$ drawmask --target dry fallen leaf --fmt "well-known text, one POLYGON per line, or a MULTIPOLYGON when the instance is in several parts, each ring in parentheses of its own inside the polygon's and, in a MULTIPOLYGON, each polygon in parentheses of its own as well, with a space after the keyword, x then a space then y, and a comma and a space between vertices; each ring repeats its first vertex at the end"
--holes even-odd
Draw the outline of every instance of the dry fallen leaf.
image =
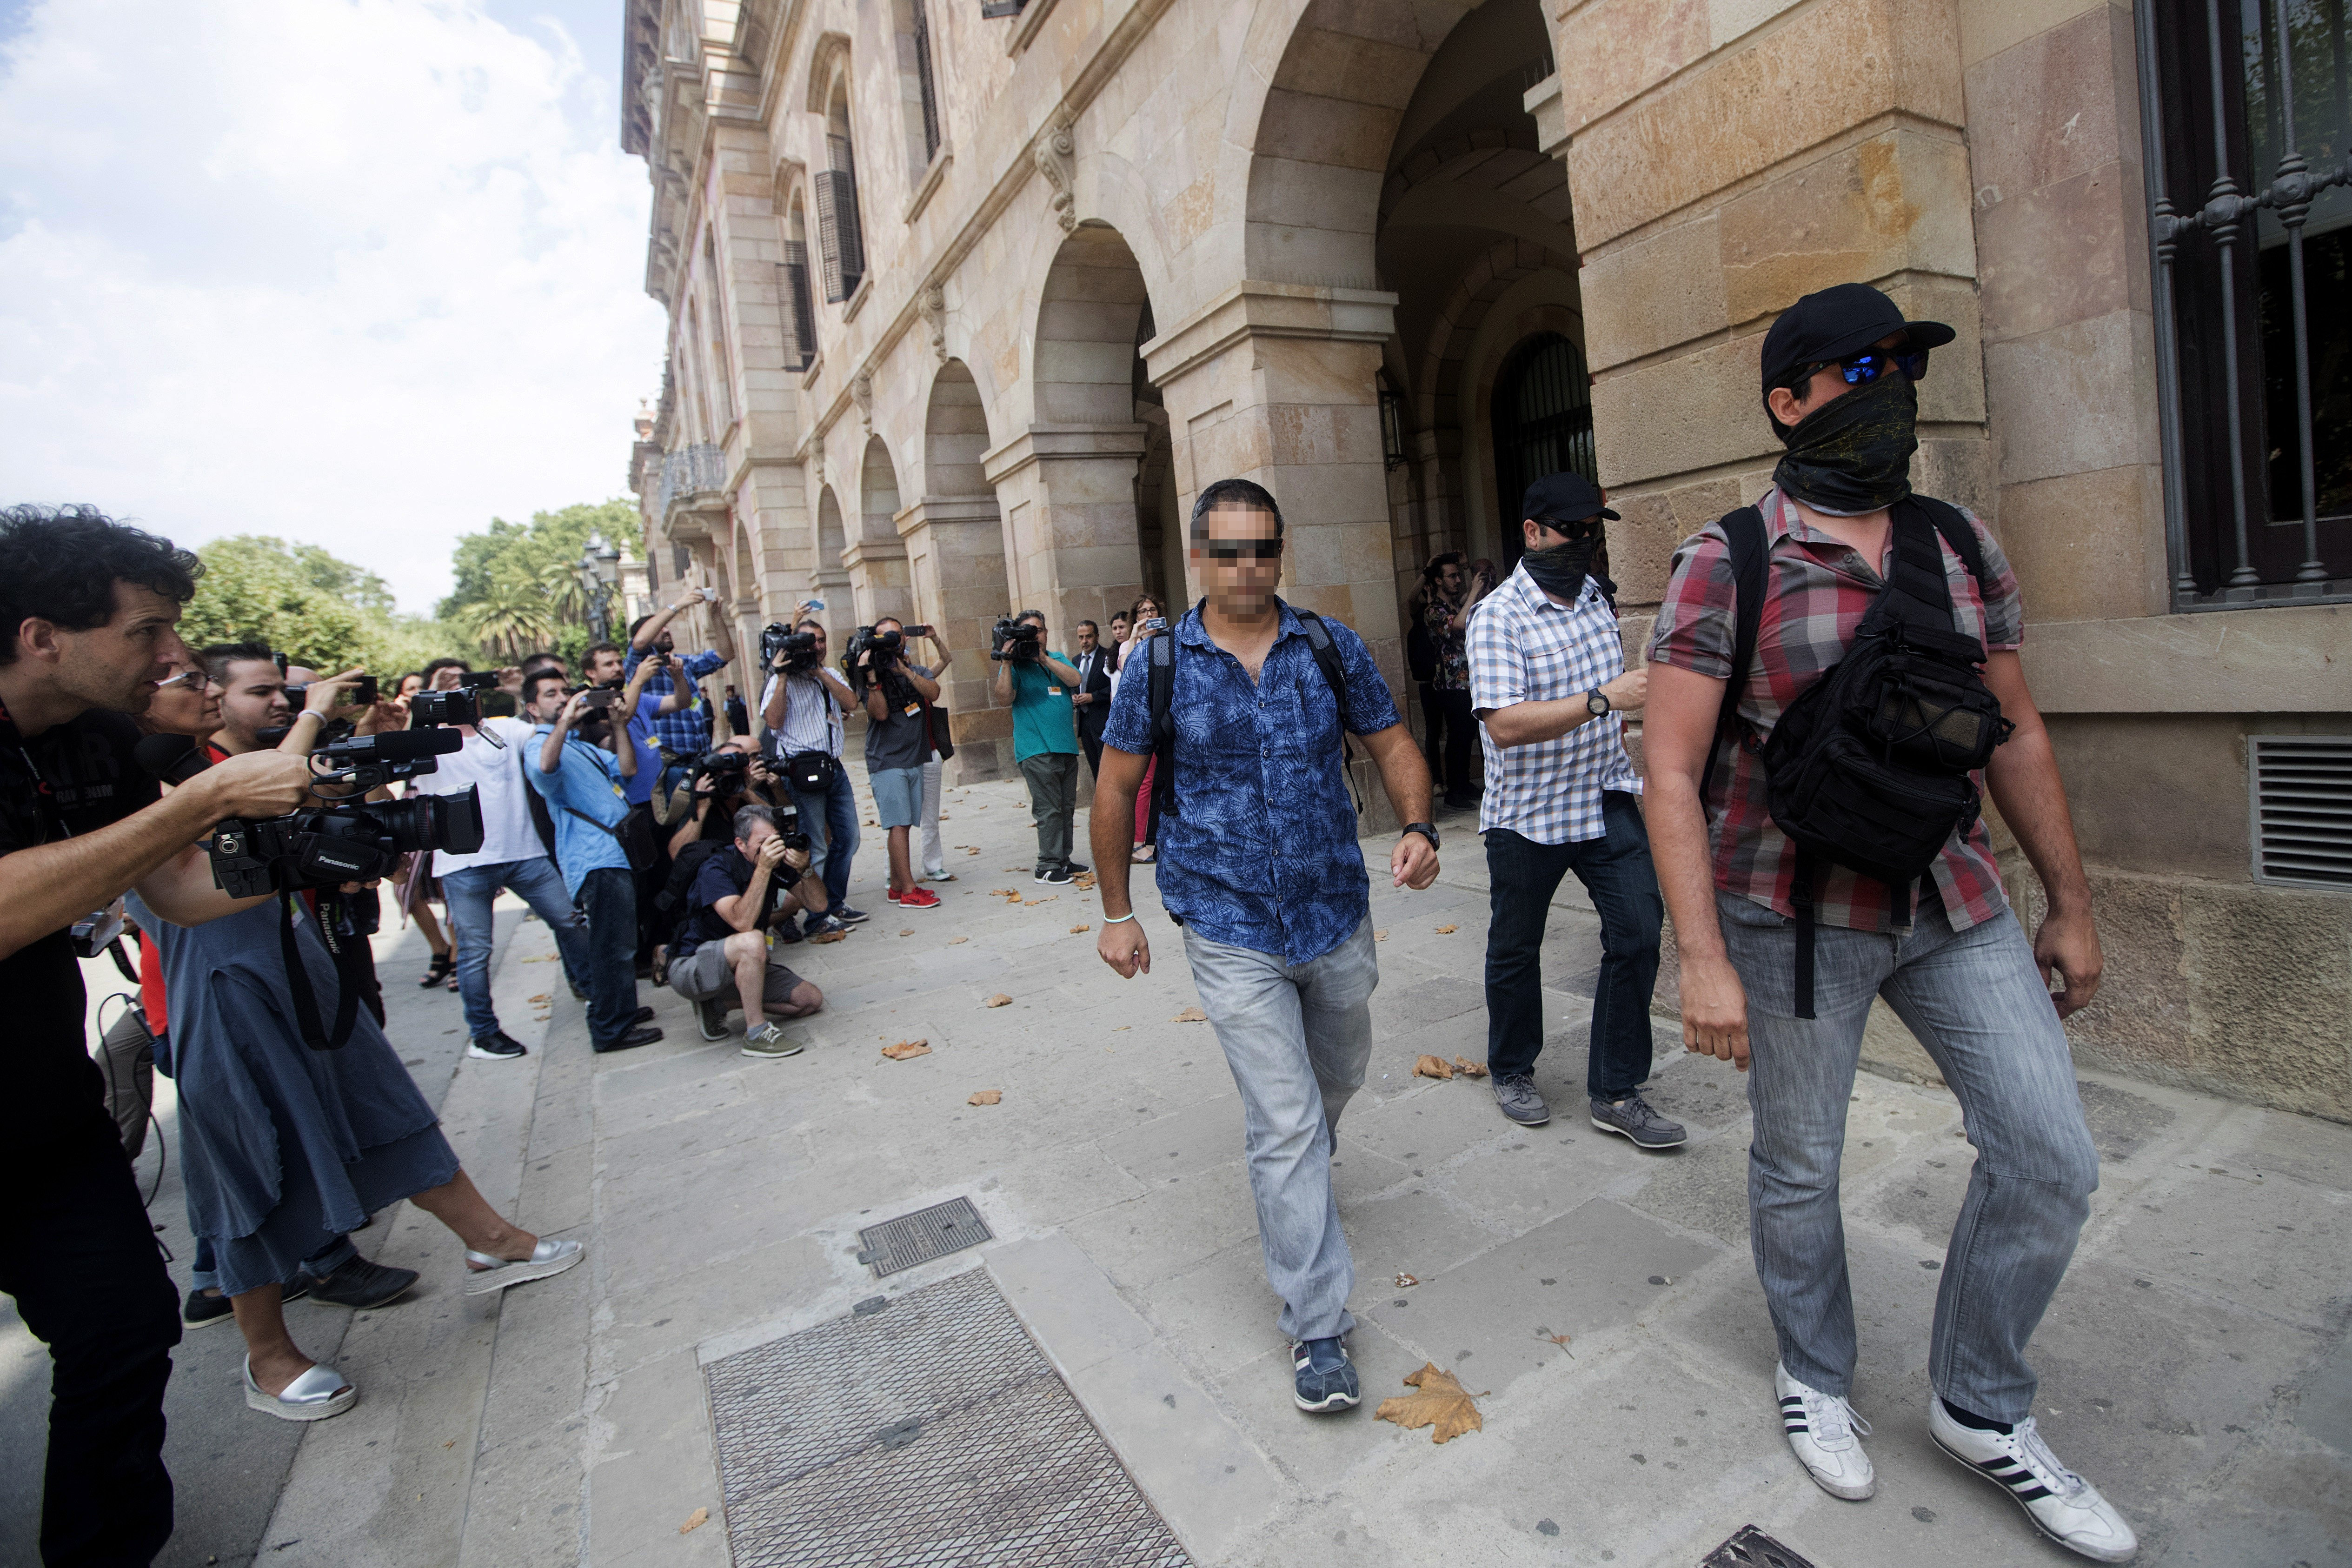
POLYGON ((1387 929, 1380 929, 1375 931, 1374 935, 1376 942, 1387 941, 1389 934, 1387 929))
POLYGON ((1069 931, 1073 934, 1083 933, 1091 931, 1091 924, 1081 924, 1071 927, 1069 931))
POLYGON ((1451 1065, 1436 1056, 1425 1054, 1418 1058, 1414 1066, 1412 1076, 1428 1078, 1435 1079, 1450 1079, 1455 1071, 1451 1065))
POLYGON ((562 955, 559 953, 550 953, 540 955, 535 955, 523 958, 520 962, 529 963, 555 962, 562 955))
POLYGON ((1455 932, 1458 928, 1451 923, 1435 927, 1436 934, 1450 934, 1455 932))
POLYGON ((966 943, 969 940, 968 936, 961 935, 949 939, 947 945, 957 945, 966 943))
POLYGON ((1483 1063, 1475 1063, 1461 1056, 1454 1058, 1454 1065, 1457 1072, 1466 1077, 1475 1079, 1488 1076, 1488 1068, 1483 1063))
POLYGON ((1092 889, 1097 884, 1097 879, 1096 873, 1089 871, 1080 875, 1075 879, 1075 885, 1081 889, 1092 889))
POLYGON ((992 1008, 1000 1007, 1010 1005, 1013 999, 1008 994, 997 994, 987 998, 984 1003, 985 1006, 992 1008))
POLYGON ((1001 1103, 1002 1098, 1002 1091, 994 1089, 984 1089, 973 1092, 970 1097, 967 1103, 973 1106, 990 1106, 1001 1103))
POLYGON ((1416 1277, 1408 1273, 1400 1272, 1395 1277, 1395 1285, 1399 1288, 1410 1288, 1415 1286, 1420 1282, 1416 1277))
MULTIPOLYGON (((1538 1328, 1536 1332, 1536 1337, 1544 1342, 1553 1343, 1565 1351, 1571 1340, 1571 1336, 1564 1333, 1554 1333, 1546 1329, 1538 1328)), ((1573 1352, 1568 1352, 1572 1360, 1573 1352)))
POLYGON ((1202 1009, 1197 1005, 1189 1006, 1171 1017, 1171 1021, 1180 1023, 1193 1023, 1208 1021, 1208 1016, 1202 1009))
POLYGON ((898 934, 901 937, 907 937, 915 934, 914 930, 910 928, 900 930, 898 934))
POLYGON ((980 847, 975 847, 965 849, 968 856, 978 856, 981 852, 980 847))
POLYGON ((881 1055, 895 1060, 903 1060, 924 1055, 932 1054, 926 1039, 902 1041, 882 1047, 881 1055))
POLYGON ((551 1000, 551 994, 544 994, 528 998, 531 1004, 545 1004, 551 1000))
POLYGON ((1419 1388, 1416 1394, 1385 1399, 1375 1413, 1378 1419, 1390 1420, 1409 1430, 1432 1426, 1433 1442, 1440 1445, 1465 1433, 1483 1429, 1483 1421, 1471 1395, 1462 1388, 1454 1375, 1426 1363, 1423 1368, 1404 1377, 1405 1384, 1419 1388))
POLYGON ((709 1517, 708 1508, 698 1507, 677 1530, 682 1534, 689 1532, 707 1522, 709 1517))

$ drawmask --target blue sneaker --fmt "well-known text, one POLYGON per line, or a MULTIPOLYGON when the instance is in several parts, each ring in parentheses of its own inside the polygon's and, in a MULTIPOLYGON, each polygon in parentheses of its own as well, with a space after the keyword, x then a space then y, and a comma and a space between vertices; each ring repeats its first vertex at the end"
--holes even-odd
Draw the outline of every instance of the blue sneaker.
POLYGON ((1359 1376, 1340 1339, 1334 1337, 1292 1342, 1295 1373, 1295 1404, 1305 1412, 1322 1414, 1352 1408, 1360 1404, 1359 1376))
POLYGON ((833 918, 845 926, 866 922, 870 917, 865 912, 857 910, 845 902, 835 906, 831 912, 833 918))

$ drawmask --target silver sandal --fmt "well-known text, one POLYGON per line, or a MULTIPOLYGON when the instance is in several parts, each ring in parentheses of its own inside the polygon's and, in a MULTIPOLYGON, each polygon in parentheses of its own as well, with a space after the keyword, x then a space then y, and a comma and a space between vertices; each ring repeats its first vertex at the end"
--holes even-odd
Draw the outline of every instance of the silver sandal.
POLYGON ((316 1363, 289 1384, 279 1394, 272 1395, 260 1389, 252 1374, 249 1353, 244 1363, 245 1394, 248 1407, 286 1420, 305 1422, 326 1419, 346 1412, 358 1401, 358 1391, 332 1367, 316 1363))
POLYGON ((528 1259, 508 1260, 467 1249, 464 1258, 470 1275, 463 1289, 467 1295, 492 1294, 508 1287, 556 1275, 578 1264, 584 1255, 584 1243, 575 1239, 560 1240, 541 1238, 528 1259))

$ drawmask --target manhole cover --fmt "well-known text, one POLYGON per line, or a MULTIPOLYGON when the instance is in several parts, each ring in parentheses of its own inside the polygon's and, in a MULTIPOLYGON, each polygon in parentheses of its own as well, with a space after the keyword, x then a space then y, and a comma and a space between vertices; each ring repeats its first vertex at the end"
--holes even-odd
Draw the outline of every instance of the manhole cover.
POLYGON ((861 1230, 859 1259, 870 1264, 877 1276, 887 1276, 992 1238, 992 1234, 968 1198, 959 1198, 861 1230))
POLYGON ((734 1568, 860 1568, 881 1563, 954 1568, 1014 1563, 1038 1568, 1188 1568, 1190 1561, 982 1271, 976 1269, 894 1300, 887 1313, 852 1316, 716 1361, 707 1370, 734 1568))
POLYGON ((1748 1523, 1706 1556, 1698 1568, 1816 1568, 1811 1561, 1748 1523))

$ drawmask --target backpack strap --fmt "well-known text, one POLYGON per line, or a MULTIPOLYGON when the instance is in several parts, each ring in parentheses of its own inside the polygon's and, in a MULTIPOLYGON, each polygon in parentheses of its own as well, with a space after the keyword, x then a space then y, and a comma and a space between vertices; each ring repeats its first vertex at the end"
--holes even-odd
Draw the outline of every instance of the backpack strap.
POLYGON ((1174 725, 1172 716, 1175 630, 1172 626, 1147 639, 1147 675, 1150 718, 1149 732, 1155 759, 1152 812, 1156 817, 1176 815, 1173 784, 1174 725))
POLYGON ((1738 710, 1753 658, 1760 626, 1762 605, 1769 590, 1769 535, 1759 509, 1747 506, 1729 514, 1723 520, 1734 576, 1734 641, 1729 672, 1699 793, 1704 813, 1706 809, 1721 742, 1738 736, 1738 710))
POLYGON ((1967 518, 1958 509, 1945 501, 1933 498, 1916 495, 1909 499, 1923 510, 1945 542, 1962 561, 1978 584, 1980 595, 1986 587, 1986 568, 1979 538, 1967 518))
POLYGON ((1343 662, 1324 620, 1317 613, 1293 608, 1318 667, 1335 700, 1342 747, 1343 775, 1360 818, 1363 811, 1362 800, 1357 791, 1352 770, 1353 756, 1348 724, 1349 707, 1346 672, 1343 662))

